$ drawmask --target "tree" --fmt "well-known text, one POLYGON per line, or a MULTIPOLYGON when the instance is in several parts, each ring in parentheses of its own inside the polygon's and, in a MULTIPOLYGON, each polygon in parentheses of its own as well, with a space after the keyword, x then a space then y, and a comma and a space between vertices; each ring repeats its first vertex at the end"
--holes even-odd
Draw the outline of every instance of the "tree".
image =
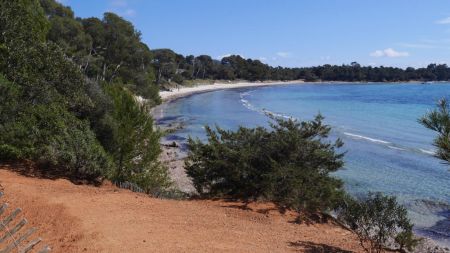
POLYGON ((340 219, 344 221, 357 235, 363 248, 367 252, 381 252, 383 248, 387 247, 388 243, 392 241, 396 242, 400 251, 411 250, 416 246, 419 240, 415 239, 412 230, 413 226, 407 216, 407 210, 402 206, 398 204, 395 197, 384 196, 380 193, 375 194, 370 193, 366 199, 362 200, 356 200, 348 199, 347 205, 340 215, 340 219))
POLYGON ((17 1, 0 1, 0 33, 5 36, 0 37, 1 50, 0 55, 0 91, 0 100, 10 106, 0 109, 0 145, 2 150, 0 159, 8 158, 21 159, 32 159, 42 167, 63 170, 61 174, 72 177, 85 178, 93 180, 104 175, 104 171, 109 169, 109 158, 91 130, 88 123, 82 119, 81 115, 90 109, 92 105, 86 93, 86 85, 80 72, 77 68, 56 45, 45 41, 48 24, 39 2, 31 0, 21 0, 17 1))
POLYGON ((79 68, 87 77, 99 81, 115 82, 121 83, 129 89, 138 94, 146 98, 155 105, 161 102, 158 93, 158 88, 154 83, 155 79, 152 66, 152 56, 148 46, 141 42, 141 36, 140 32, 135 30, 134 25, 113 13, 105 13, 102 20, 95 18, 86 18, 88 19, 75 18, 73 11, 68 7, 62 5, 54 0, 40 0, 41 4, 50 23, 50 28, 47 38, 62 48, 64 52, 79 68))
POLYGON ((329 135, 330 128, 322 123, 323 118, 319 115, 313 121, 299 122, 292 120, 275 119, 271 130, 260 127, 254 128, 241 127, 236 131, 227 131, 217 127, 215 131, 206 126, 208 143, 203 143, 198 140, 189 139, 189 155, 187 161, 186 171, 198 192, 203 196, 222 197, 230 197, 246 201, 260 199, 276 202, 281 209, 289 208, 308 212, 325 211, 333 208, 338 202, 343 193, 341 181, 329 175, 343 166, 342 155, 335 150, 343 145, 339 139, 334 143, 328 143, 323 140, 329 135))
POLYGON ((169 80, 173 78, 177 73, 179 66, 184 59, 180 60, 179 56, 170 49, 158 49, 156 50, 152 50, 153 58, 152 64, 156 71, 156 82, 159 84, 169 80))
POLYGON ((434 144, 437 148, 437 153, 434 155, 438 158, 446 162, 446 163, 450 163, 450 114, 449 107, 448 103, 446 99, 441 99, 438 104, 436 109, 428 113, 418 120, 419 122, 427 128, 434 131, 438 133, 438 135, 434 141, 434 144))
POLYGON ((118 85, 106 85, 106 90, 113 100, 114 110, 112 116, 114 120, 113 130, 114 140, 112 154, 116 167, 112 174, 112 179, 116 182, 121 182, 130 181, 136 183, 146 191, 150 192, 156 189, 165 188, 170 186, 170 180, 168 174, 167 169, 159 163, 158 157, 161 152, 159 144, 160 133, 154 130, 153 123, 148 107, 145 103, 138 102, 131 92, 118 85))

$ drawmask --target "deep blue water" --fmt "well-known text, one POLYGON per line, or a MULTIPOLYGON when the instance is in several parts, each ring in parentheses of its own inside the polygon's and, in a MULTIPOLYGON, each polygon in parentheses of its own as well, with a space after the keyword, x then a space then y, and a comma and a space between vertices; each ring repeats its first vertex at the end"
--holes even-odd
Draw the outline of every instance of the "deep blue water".
POLYGON ((168 137, 182 142, 189 135, 205 139, 203 126, 217 124, 224 128, 235 129, 240 125, 248 126, 267 125, 268 119, 264 112, 270 112, 281 117, 292 117, 304 120, 311 120, 319 111, 325 118, 325 122, 333 127, 332 139, 339 137, 345 142, 343 151, 347 151, 344 169, 336 173, 336 176, 343 179, 349 192, 355 195, 363 195, 370 191, 384 193, 397 196, 400 202, 407 206, 418 233, 434 238, 444 245, 450 245, 450 167, 432 156, 434 149, 432 142, 435 134, 418 123, 417 119, 433 108, 439 99, 450 96, 450 83, 440 84, 308 84, 225 90, 203 93, 180 99, 163 106, 164 116, 159 119, 160 125, 176 121, 185 123, 185 128, 168 137))

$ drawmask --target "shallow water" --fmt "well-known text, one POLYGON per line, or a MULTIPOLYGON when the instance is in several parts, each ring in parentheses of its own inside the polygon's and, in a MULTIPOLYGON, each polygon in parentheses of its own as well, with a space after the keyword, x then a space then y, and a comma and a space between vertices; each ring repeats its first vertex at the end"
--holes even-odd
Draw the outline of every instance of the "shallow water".
POLYGON ((333 127, 332 138, 340 138, 345 142, 344 149, 347 153, 345 159, 345 168, 335 174, 345 181, 347 189, 354 195, 361 195, 371 191, 378 191, 397 196, 400 202, 406 205, 419 233, 435 239, 444 245, 450 245, 450 167, 433 157, 434 149, 432 142, 435 134, 419 124, 416 120, 429 110, 433 109, 437 101, 444 96, 450 96, 450 83, 433 84, 308 84, 225 90, 198 94, 177 100, 164 106, 162 115, 159 119, 160 124, 183 122, 185 127, 167 138, 182 141, 189 135, 205 139, 203 126, 217 124, 224 128, 235 129, 240 125, 249 126, 268 125, 267 112, 282 117, 292 117, 304 120, 312 119, 319 112, 325 116, 325 122, 333 127))

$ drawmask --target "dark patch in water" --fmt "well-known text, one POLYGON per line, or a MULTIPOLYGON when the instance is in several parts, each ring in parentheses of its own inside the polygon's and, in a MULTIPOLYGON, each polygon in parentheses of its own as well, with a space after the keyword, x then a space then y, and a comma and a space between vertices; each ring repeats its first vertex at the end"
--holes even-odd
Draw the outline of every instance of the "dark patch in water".
POLYGON ((166 123, 170 121, 174 121, 179 119, 183 117, 182 115, 176 115, 174 116, 167 116, 160 118, 156 119, 156 123, 158 124, 162 124, 166 123))
POLYGON ((186 139, 187 138, 176 135, 168 135, 163 138, 167 141, 185 141, 186 139))
POLYGON ((433 213, 434 214, 439 216, 450 217, 445 215, 449 215, 448 212, 450 212, 450 204, 440 201, 436 201, 424 199, 417 199, 410 204, 408 205, 408 209, 412 210, 418 213, 425 214, 433 213))
POLYGON ((416 228, 416 232, 421 235, 427 237, 431 238, 438 241, 444 242, 450 245, 450 204, 445 203, 438 201, 426 200, 420 199, 422 200, 415 200, 410 207, 410 209, 423 214, 427 214, 431 213, 437 216, 443 217, 444 219, 439 221, 431 227, 416 228))
POLYGON ((439 221, 433 226, 428 229, 429 230, 434 232, 439 235, 440 235, 444 238, 449 239, 450 237, 450 210, 445 210, 447 211, 439 212, 438 215, 446 218, 446 219, 439 221))

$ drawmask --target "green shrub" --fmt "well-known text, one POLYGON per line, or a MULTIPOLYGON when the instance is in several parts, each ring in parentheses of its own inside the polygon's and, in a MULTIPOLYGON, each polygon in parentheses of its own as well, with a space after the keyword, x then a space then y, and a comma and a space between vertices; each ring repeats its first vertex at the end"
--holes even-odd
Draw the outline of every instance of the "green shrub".
POLYGON ((149 192, 157 188, 167 188, 170 184, 170 179, 167 169, 157 161, 161 150, 159 143, 160 133, 154 129, 153 120, 150 114, 149 107, 144 103, 138 102, 131 92, 117 85, 108 85, 104 87, 114 103, 114 110, 112 114, 113 143, 111 151, 115 165, 115 168, 111 176, 114 182, 122 182, 129 181, 137 184, 146 191, 149 192))
POLYGON ((209 127, 205 127, 209 143, 203 143, 199 140, 188 139, 190 152, 186 164, 186 171, 200 195, 212 197, 229 197, 245 200, 263 199, 273 201, 283 208, 293 208, 300 211, 325 211, 333 208, 338 203, 343 195, 342 184, 340 180, 330 176, 329 173, 334 172, 343 166, 342 155, 335 150, 343 145, 339 139, 334 143, 329 143, 325 141, 330 131, 330 127, 322 123, 323 117, 319 115, 312 121, 300 122, 293 120, 275 119, 275 123, 271 124, 272 130, 260 127, 254 128, 241 127, 236 131, 225 131, 217 126, 215 132, 209 127))
POLYGON ((51 105, 39 105, 32 107, 25 107, 12 121, 0 123, 0 145, 2 145, 2 151, 10 155, 15 154, 15 159, 30 159, 43 166, 52 167, 59 170, 68 176, 72 177, 95 180, 105 174, 111 166, 109 157, 98 142, 94 134, 90 129, 88 123, 80 120, 68 112, 61 106, 57 104, 51 105))
POLYGON ((16 160, 21 158, 22 156, 20 150, 15 147, 5 144, 1 144, 0 147, 0 160, 7 160, 5 161, 12 160, 16 160))
POLYGON ((444 161, 448 164, 450 164, 450 110, 448 102, 446 99, 441 99, 438 104, 436 109, 429 112, 419 119, 419 123, 420 123, 427 128, 434 131, 438 134, 434 141, 434 144, 437 148, 436 157, 444 161))
POLYGON ((366 199, 362 200, 354 200, 348 199, 347 205, 340 214, 339 218, 353 230, 357 235, 363 248, 368 252, 381 252, 383 248, 394 242, 398 244, 398 249, 402 251, 406 249, 411 250, 418 244, 419 240, 414 237, 412 230, 413 226, 408 218, 406 209, 397 202, 395 197, 384 196, 380 193, 374 194, 370 193, 366 199))

